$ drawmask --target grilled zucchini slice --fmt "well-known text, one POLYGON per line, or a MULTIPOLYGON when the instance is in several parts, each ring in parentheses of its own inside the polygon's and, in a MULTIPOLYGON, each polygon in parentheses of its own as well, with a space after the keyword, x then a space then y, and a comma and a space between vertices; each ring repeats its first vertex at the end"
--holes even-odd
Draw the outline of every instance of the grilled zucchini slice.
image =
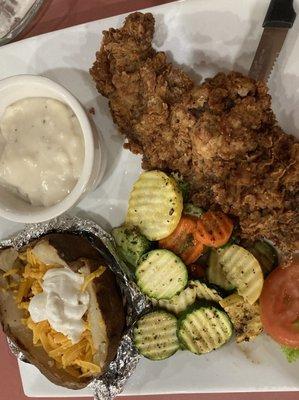
POLYGON ((226 343, 230 338, 232 334, 232 325, 226 313, 212 306, 195 306, 190 307, 184 314, 179 321, 178 337, 183 347, 197 355, 207 353, 220 347, 226 343))
POLYGON ((214 288, 210 287, 206 284, 205 283, 198 280, 192 280, 190 281, 189 282, 189 287, 194 288, 194 289, 196 293, 196 297, 199 299, 203 299, 209 301, 219 302, 222 298, 222 297, 218 291, 214 288))
POLYGON ((154 241, 162 239, 170 235, 176 228, 180 220, 183 208, 183 199, 182 194, 175 180, 161 171, 146 171, 140 175, 139 179, 135 183, 129 199, 129 206, 126 219, 127 223, 138 227, 141 233, 149 239, 154 241))
POLYGON ((190 306, 195 303, 196 299, 209 301, 218 302, 223 298, 215 288, 210 287, 204 283, 198 280, 191 280, 186 288, 179 294, 173 297, 169 300, 162 299, 160 300, 151 299, 154 306, 161 308, 178 315, 184 311, 190 306))
POLYGON ((145 254, 142 258, 135 272, 137 284, 143 293, 154 299, 170 299, 174 296, 182 291, 186 287, 188 280, 188 273, 185 265, 180 258, 170 251, 165 249, 156 249, 158 250, 153 250, 145 254))
POLYGON ((160 300, 151 299, 152 302, 155 307, 158 307, 164 309, 177 315, 184 311, 191 305, 196 301, 196 291, 194 287, 192 287, 188 286, 188 287, 184 289, 181 293, 175 296, 174 296, 169 300, 162 299, 160 300))
POLYGON ((223 308, 226 312, 231 320, 235 330, 236 342, 239 343, 245 341, 251 341, 255 339, 263 330, 262 322, 261 321, 259 305, 256 302, 252 305, 247 302, 238 294, 234 293, 220 301, 219 303, 223 308))
POLYGON ((114 238, 116 244, 117 250, 122 259, 129 264, 134 267, 136 267, 142 255, 149 251, 151 247, 150 241, 143 235, 139 231, 137 227, 125 225, 112 229, 112 235, 114 238))
POLYGON ((207 278, 209 282, 209 283, 214 284, 224 289, 225 290, 229 291, 234 289, 234 285, 228 280, 219 262, 219 256, 217 252, 217 251, 212 249, 210 252, 207 271, 207 278))
POLYGON ((269 274, 278 264, 278 255, 276 249, 270 244, 264 240, 256 240, 251 246, 247 247, 247 248, 259 262, 261 266, 263 272, 265 276, 269 274))
POLYGON ((219 255, 219 262, 229 282, 231 282, 236 288, 240 296, 241 296, 251 304, 254 304, 260 296, 262 289, 264 280, 261 266, 254 256, 247 250, 237 245, 232 245, 223 249, 218 249, 217 251, 219 255))
POLYGON ((141 355, 152 360, 162 360, 167 358, 174 354, 180 347, 179 341, 177 335, 177 320, 175 316, 167 312, 159 310, 160 311, 155 311, 145 315, 138 320, 134 329, 134 343, 141 355))

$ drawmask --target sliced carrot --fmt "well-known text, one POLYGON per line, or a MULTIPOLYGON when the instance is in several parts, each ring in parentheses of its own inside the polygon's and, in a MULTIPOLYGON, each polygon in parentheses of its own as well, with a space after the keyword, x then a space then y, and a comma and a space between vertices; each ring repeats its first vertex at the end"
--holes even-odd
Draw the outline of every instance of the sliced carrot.
POLYGON ((186 265, 188 265, 195 262, 203 252, 204 248, 204 244, 202 243, 200 235, 198 231, 196 231, 191 234, 193 236, 192 241, 192 245, 190 246, 184 251, 180 254, 181 259, 185 262, 186 265))
POLYGON ((187 235, 195 231, 196 229, 196 222, 197 222, 194 218, 185 216, 182 216, 178 225, 174 231, 173 230, 172 234, 165 238, 160 240, 159 243, 160 247, 166 248, 173 251, 178 251, 185 240, 187 235))
POLYGON ((165 248, 172 251, 179 256, 180 256, 185 263, 188 264, 192 263, 197 260, 202 253, 204 247, 197 229, 197 218, 192 217, 188 216, 182 216, 180 221, 177 227, 173 233, 167 237, 159 241, 159 245, 161 248, 165 248))
POLYGON ((186 233, 190 233, 196 229, 196 223, 192 220, 188 218, 183 217, 182 216, 178 225, 174 231, 173 230, 172 234, 165 238, 160 240, 159 243, 160 247, 170 249, 168 250, 174 251, 174 252, 179 250, 181 243, 185 239, 186 233))
POLYGON ((230 218, 220 211, 207 211, 202 217, 197 220, 197 228, 200 235, 201 240, 203 244, 212 247, 220 247, 227 243, 230 237, 233 230, 233 223, 230 218))

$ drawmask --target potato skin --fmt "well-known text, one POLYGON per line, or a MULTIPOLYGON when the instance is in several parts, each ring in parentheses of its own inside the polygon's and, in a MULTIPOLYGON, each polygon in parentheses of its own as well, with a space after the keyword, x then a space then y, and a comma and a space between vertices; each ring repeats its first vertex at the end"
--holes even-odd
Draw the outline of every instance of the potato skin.
MULTIPOLYGON (((27 360, 38 368, 49 380, 58 385, 73 389, 80 389, 86 386, 92 379, 90 378, 79 380, 63 370, 56 367, 53 361, 41 347, 33 346, 32 335, 32 331, 21 323, 21 318, 23 318, 23 311, 18 309, 10 291, 5 293, 0 293, 0 320, 5 334, 14 341, 23 352, 27 360)), ((123 332, 125 325, 125 311, 121 294, 114 275, 112 271, 108 267, 102 275, 93 281, 99 305, 106 324, 109 343, 108 347, 108 351, 105 368, 107 368, 109 364, 115 357, 123 332)), ((101 265, 108 265, 96 249, 85 239, 74 234, 59 233, 47 235, 29 244, 30 248, 41 239, 48 239, 50 244, 56 248, 61 258, 65 260, 76 273, 82 264, 82 259, 88 259, 88 263, 90 267, 91 271, 95 270, 101 265)))

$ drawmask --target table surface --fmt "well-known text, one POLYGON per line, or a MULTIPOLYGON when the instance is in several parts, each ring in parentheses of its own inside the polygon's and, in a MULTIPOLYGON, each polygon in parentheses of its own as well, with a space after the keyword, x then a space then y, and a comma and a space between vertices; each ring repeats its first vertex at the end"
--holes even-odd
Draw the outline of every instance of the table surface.
MULTIPOLYGON (((46 0, 44 5, 33 22, 18 39, 29 37, 82 23, 128 12, 165 3, 172 0, 74 0, 46 0)), ((0 400, 23 400, 27 399, 23 393, 18 369, 16 359, 10 353, 7 346, 4 335, 0 331, 0 400)), ((292 392, 290 393, 262 393, 222 394, 205 394, 157 396, 146 396, 122 397, 121 400, 229 400, 299 400, 299 392, 292 392)))

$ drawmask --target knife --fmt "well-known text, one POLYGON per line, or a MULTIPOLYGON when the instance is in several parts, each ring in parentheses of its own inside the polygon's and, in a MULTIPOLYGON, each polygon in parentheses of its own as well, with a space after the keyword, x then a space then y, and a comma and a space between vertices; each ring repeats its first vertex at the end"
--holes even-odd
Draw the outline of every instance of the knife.
POLYGON ((271 74, 273 67, 282 47, 289 29, 293 26, 296 16, 293 6, 293 0, 271 0, 270 4, 263 23, 264 30, 257 49, 248 75, 256 80, 262 80, 267 82, 271 74))

